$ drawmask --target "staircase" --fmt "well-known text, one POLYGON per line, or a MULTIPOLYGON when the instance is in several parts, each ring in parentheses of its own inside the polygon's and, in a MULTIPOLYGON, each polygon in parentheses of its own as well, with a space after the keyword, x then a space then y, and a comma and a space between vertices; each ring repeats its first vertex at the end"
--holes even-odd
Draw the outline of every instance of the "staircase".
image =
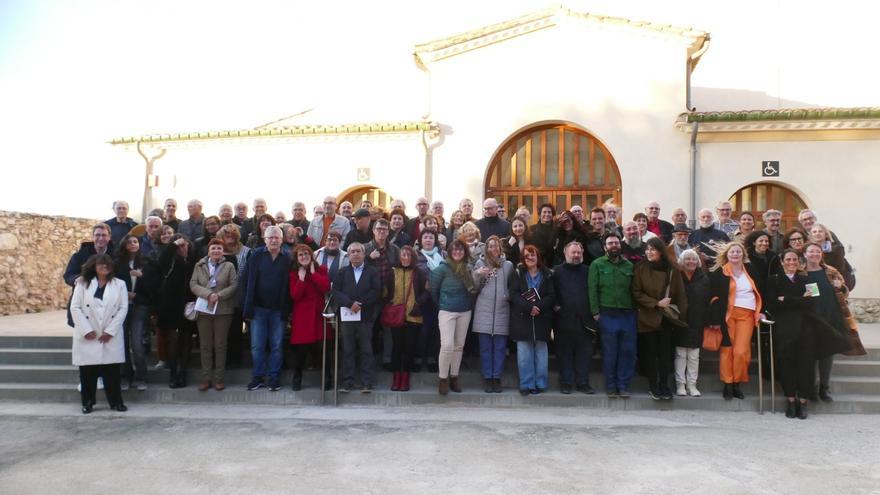
MULTIPOLYGON (((550 390, 539 395, 523 397, 518 392, 515 358, 509 357, 503 380, 504 393, 485 394, 476 358, 466 359, 460 376, 463 392, 442 397, 437 395, 437 378, 435 372, 412 373, 410 392, 390 392, 391 373, 379 372, 377 386, 370 395, 357 391, 339 395, 339 404, 387 406, 436 405, 507 407, 575 407, 632 410, 675 410, 758 411, 757 362, 752 360, 752 381, 743 387, 746 399, 726 401, 721 397, 717 354, 703 351, 698 388, 704 396, 698 398, 676 397, 670 401, 654 401, 647 395, 644 377, 635 376, 630 399, 608 399, 605 395, 599 359, 595 359, 590 383, 598 391, 593 396, 574 391, 570 396, 558 392, 558 376, 551 357, 550 390)), ((0 401, 79 402, 77 368, 71 365, 71 337, 0 336, 0 401)), ((245 386, 250 379, 250 369, 227 370, 226 390, 199 392, 196 387, 199 380, 198 356, 194 353, 188 375, 188 388, 168 389, 168 370, 149 370, 148 375, 149 390, 144 391, 130 390, 123 393, 127 403, 217 403, 297 405, 320 404, 320 373, 312 370, 305 373, 302 391, 295 392, 290 389, 291 371, 282 372, 282 391, 271 392, 265 389, 249 392, 245 386)), ((816 413, 880 413, 880 347, 868 348, 868 355, 859 357, 836 356, 831 383, 833 403, 812 403, 810 410, 816 413)), ((777 412, 785 410, 781 387, 777 385, 777 412)), ((765 381, 765 410, 769 411, 769 381, 765 381)), ((333 391, 326 393, 326 404, 332 403, 333 391)), ((99 405, 104 399, 99 391, 99 405)))

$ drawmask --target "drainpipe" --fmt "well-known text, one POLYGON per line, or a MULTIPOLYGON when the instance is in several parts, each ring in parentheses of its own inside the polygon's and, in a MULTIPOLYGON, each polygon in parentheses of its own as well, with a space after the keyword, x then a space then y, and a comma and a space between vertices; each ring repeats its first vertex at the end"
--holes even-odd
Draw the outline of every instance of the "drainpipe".
POLYGON ((433 169, 432 150, 432 146, 428 144, 427 140, 426 131, 422 130, 421 133, 421 140, 424 150, 424 197, 429 198, 433 198, 432 192, 433 190, 433 169))
POLYGON ((697 154, 697 146, 696 146, 699 127, 699 122, 695 121, 692 124, 690 144, 690 208, 688 224, 691 229, 695 228, 696 224, 696 176, 697 154))

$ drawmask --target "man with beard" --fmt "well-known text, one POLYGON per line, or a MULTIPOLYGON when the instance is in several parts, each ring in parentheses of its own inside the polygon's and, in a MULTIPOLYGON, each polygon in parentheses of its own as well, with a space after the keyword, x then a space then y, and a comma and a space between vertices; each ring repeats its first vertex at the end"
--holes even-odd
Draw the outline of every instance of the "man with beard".
POLYGON ((633 276, 633 264, 621 256, 621 246, 620 239, 614 232, 606 236, 604 242, 606 255, 599 258, 590 265, 588 279, 589 307, 594 319, 598 322, 603 350, 603 373, 605 377, 606 393, 609 398, 630 398, 629 385, 634 373, 637 341, 636 317, 630 289, 633 276))
POLYGON ((621 247, 622 256, 633 264, 637 263, 645 258, 645 245, 640 235, 638 225, 633 221, 628 221, 623 225, 624 237, 621 247))
POLYGON ((699 228, 694 230, 689 237, 689 244, 695 248, 700 255, 703 262, 703 266, 711 266, 716 256, 716 252, 714 246, 724 244, 730 241, 729 237, 725 232, 714 227, 714 216, 711 210, 705 208, 700 210, 698 214, 699 228))
POLYGON ((678 223, 674 225, 673 234, 673 241, 669 245, 667 251, 669 252, 671 259, 678 260, 678 259, 682 252, 690 248, 689 242, 690 229, 683 223, 678 223))
POLYGON ((589 372, 591 367, 592 345, 595 323, 591 316, 588 297, 588 268, 583 263, 583 249, 579 242, 573 241, 566 244, 564 251, 565 262, 555 268, 553 277, 557 298, 554 322, 554 339, 556 346, 556 354, 560 362, 560 389, 563 394, 570 394, 574 384, 578 391, 588 394, 595 393, 589 383, 589 372))

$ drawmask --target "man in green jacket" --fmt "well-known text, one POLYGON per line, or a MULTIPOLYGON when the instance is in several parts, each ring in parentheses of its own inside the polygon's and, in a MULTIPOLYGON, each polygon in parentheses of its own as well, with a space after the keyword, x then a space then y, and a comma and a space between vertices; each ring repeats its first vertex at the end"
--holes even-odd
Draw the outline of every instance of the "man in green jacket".
POLYGON ((636 354, 637 330, 637 314, 634 308, 630 289, 633 276, 633 264, 621 256, 621 240, 617 233, 610 233, 604 237, 605 256, 598 258, 590 265, 588 284, 590 307, 599 326, 603 350, 603 371, 606 383, 606 393, 609 398, 630 398, 629 386, 634 373, 636 354))

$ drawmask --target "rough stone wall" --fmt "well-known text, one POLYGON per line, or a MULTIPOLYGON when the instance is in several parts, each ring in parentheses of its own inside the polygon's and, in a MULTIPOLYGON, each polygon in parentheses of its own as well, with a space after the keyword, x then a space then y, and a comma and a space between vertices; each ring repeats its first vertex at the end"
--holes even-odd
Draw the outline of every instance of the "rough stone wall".
POLYGON ((851 310, 855 319, 861 323, 875 323, 880 322, 880 300, 874 299, 854 299, 849 300, 851 310))
POLYGON ((65 309, 71 290, 62 280, 62 274, 71 256, 83 241, 91 239, 91 227, 98 221, 90 219, 72 218, 60 216, 49 216, 0 210, 0 314, 4 315, 60 309, 65 309))

